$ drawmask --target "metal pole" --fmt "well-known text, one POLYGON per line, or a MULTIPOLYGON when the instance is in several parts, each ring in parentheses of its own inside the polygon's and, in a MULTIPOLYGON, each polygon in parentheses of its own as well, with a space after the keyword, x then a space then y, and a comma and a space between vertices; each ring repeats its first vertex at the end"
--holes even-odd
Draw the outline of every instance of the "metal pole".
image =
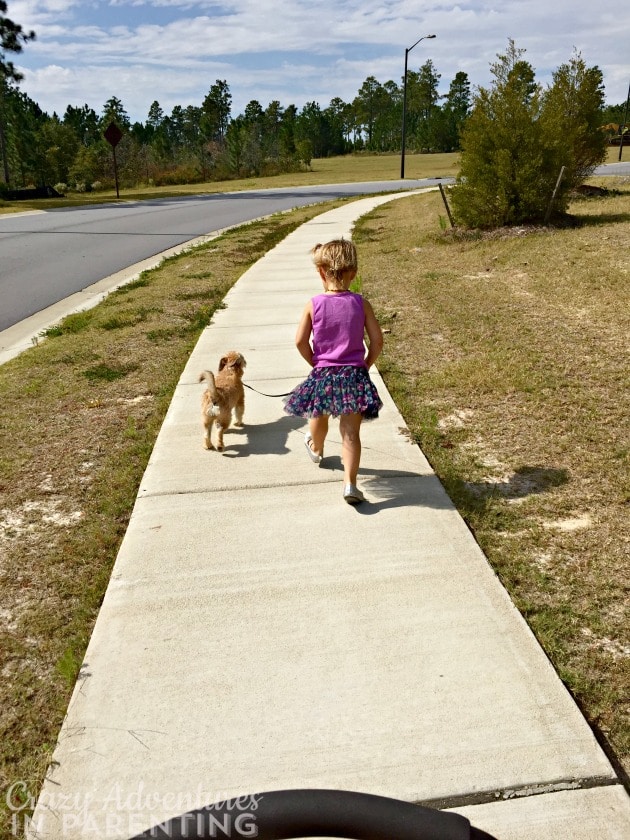
POLYGON ((118 177, 117 162, 116 155, 115 146, 112 146, 113 158, 114 171, 115 183, 116 194, 117 200, 119 197, 119 186, 118 177))
POLYGON ((4 182, 8 185, 10 180, 10 175, 8 159, 7 146, 4 124, 5 117, 4 114, 4 99, 5 77, 1 72, 0 75, 0 156, 2 160, 2 166, 4 178, 4 182))
POLYGON ((628 109, 628 105, 630 100, 630 86, 629 84, 628 94, 627 96, 623 123, 620 127, 620 145, 618 161, 620 162, 622 158, 622 153, 624 134, 624 129, 627 124, 628 109))
POLYGON ((403 84, 403 102, 402 125, 402 136, 401 161, 400 178, 404 180, 405 174, 405 156, 406 134, 406 108, 407 86, 407 65, 409 49, 405 49, 405 58, 403 84))
POLYGON ((403 103, 402 126, 401 159, 400 179, 404 179, 405 175, 405 156, 406 134, 406 108, 408 55, 414 47, 424 39, 432 39, 436 37, 435 33, 430 35, 423 36, 410 47, 405 49, 405 58, 403 84, 403 103))

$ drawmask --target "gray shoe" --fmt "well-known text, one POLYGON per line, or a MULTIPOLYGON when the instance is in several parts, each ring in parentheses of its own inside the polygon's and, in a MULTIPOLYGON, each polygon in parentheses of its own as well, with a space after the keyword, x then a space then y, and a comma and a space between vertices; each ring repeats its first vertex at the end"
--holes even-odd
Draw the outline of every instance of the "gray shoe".
POLYGON ((344 485, 343 494, 343 498, 348 504, 355 505, 365 501, 365 499, 362 493, 355 485, 349 483, 344 485))
POLYGON ((314 464, 320 465, 322 461, 323 455, 315 453, 311 446, 312 438, 308 432, 304 440, 304 444, 310 459, 314 464))

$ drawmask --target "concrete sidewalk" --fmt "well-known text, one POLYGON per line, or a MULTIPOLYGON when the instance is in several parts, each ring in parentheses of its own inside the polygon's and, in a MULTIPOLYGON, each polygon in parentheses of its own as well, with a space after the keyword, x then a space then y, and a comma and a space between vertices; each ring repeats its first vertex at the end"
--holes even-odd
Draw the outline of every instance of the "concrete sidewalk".
POLYGON ((224 455, 203 450, 198 373, 217 364, 225 350, 238 349, 247 359, 246 381, 263 394, 284 394, 307 375, 308 368, 293 346, 295 329, 305 301, 321 287, 308 253, 314 243, 350 233, 355 218, 398 196, 363 199, 323 214, 293 233, 242 276, 199 341, 183 373, 142 482, 128 531, 121 547, 35 815, 33 837, 123 839, 186 810, 229 797, 285 788, 341 788, 450 808, 501 840, 626 840, 630 835, 630 800, 590 730, 417 447, 408 441, 403 421, 375 370, 371 372, 385 404, 380 420, 363 426, 363 454, 359 482, 369 502, 354 508, 343 503, 338 426, 333 420, 322 467, 313 466, 303 449, 304 422, 284 415, 281 400, 246 391, 245 428, 228 430, 224 455))

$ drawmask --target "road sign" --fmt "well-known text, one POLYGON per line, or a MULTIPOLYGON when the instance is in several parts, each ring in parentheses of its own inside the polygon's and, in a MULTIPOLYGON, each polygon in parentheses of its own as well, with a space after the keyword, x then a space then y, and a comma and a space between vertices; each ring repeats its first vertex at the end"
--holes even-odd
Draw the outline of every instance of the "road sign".
POLYGON ((108 126, 104 132, 104 136, 107 141, 111 146, 115 148, 122 138, 123 134, 119 127, 112 121, 108 126))

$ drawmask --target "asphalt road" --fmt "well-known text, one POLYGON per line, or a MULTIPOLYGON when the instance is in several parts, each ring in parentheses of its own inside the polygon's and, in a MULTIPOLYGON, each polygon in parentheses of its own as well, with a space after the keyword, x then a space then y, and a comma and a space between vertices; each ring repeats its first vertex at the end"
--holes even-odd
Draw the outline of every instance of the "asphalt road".
POLYGON ((280 189, 227 193, 53 210, 47 212, 0 216, 0 332, 51 305, 129 266, 200 236, 280 211, 339 198, 427 186, 438 183, 434 178, 420 181, 408 180, 280 189))

